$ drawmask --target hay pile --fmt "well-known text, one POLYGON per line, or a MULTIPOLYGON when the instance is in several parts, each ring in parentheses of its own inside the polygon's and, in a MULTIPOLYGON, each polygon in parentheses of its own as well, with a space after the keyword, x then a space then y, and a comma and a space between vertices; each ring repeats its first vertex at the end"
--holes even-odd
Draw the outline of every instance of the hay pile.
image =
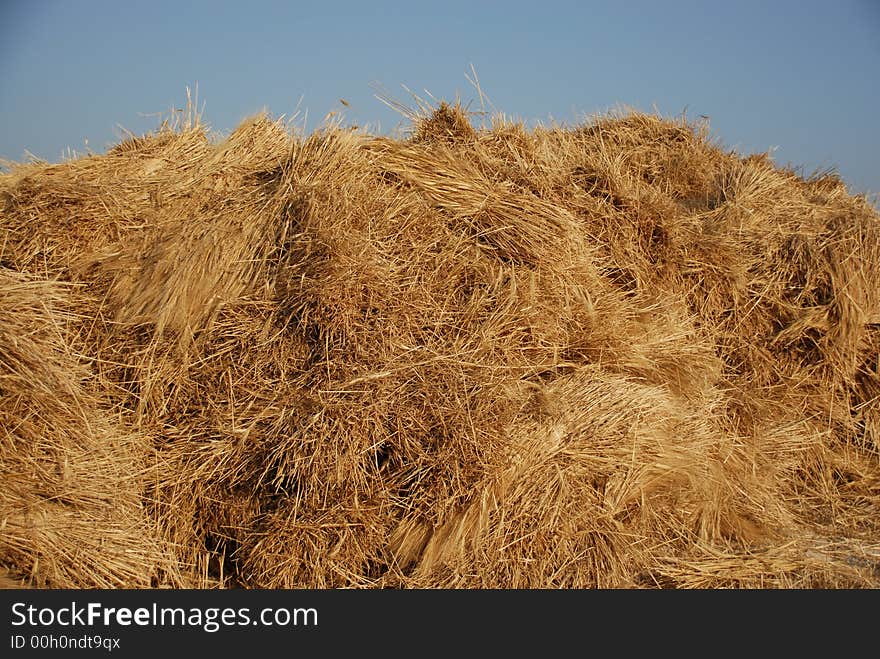
POLYGON ((404 139, 389 139, 331 125, 304 137, 261 115, 218 142, 194 117, 90 156, 58 164, 21 164, 0 178, 0 467, 0 566, 38 586, 63 587, 876 587, 880 584, 880 215, 863 197, 853 197, 833 174, 804 179, 761 156, 739 157, 708 140, 705 127, 636 113, 608 116, 575 128, 525 129, 502 118, 476 131, 461 108, 442 104, 404 139))

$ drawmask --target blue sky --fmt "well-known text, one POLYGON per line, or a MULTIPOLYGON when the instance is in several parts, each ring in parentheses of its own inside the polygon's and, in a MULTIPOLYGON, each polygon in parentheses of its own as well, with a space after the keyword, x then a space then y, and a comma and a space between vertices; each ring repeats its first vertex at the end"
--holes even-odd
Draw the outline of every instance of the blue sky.
POLYGON ((185 87, 197 87, 210 126, 227 133, 243 118, 264 108, 274 115, 309 112, 305 129, 312 130, 328 112, 343 110, 346 122, 369 126, 374 132, 392 132, 405 121, 374 97, 376 83, 401 100, 410 101, 403 85, 419 94, 480 104, 466 75, 474 65, 482 87, 498 111, 525 121, 572 123, 623 104, 664 115, 709 116, 712 131, 726 147, 745 153, 773 150, 775 162, 802 167, 805 173, 835 167, 855 193, 880 193, 880 0, 648 2, 423 2, 218 2, 38 1, 0 0, 0 157, 23 161, 25 149, 51 162, 62 159, 65 149, 102 151, 119 139, 117 124, 140 134, 157 126, 154 114, 185 103, 185 87))

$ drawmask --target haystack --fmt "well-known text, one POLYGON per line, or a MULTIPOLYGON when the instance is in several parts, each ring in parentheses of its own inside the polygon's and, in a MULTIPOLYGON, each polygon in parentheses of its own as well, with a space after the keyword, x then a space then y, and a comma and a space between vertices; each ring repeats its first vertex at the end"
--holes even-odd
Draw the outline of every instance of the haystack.
POLYGON ((877 587, 880 579, 880 216, 864 197, 852 196, 833 174, 804 178, 760 156, 743 157, 710 140, 705 126, 636 113, 605 116, 582 126, 529 129, 501 118, 479 131, 460 107, 443 104, 415 125, 410 138, 389 139, 331 124, 305 137, 262 115, 218 141, 196 119, 124 141, 106 153, 61 163, 18 165, 0 179, 5 303, 10 314, 2 335, 4 467, 13 486, 4 489, 0 564, 40 585, 315 587, 877 587), (84 546, 63 525, 94 518, 95 508, 106 511, 90 532, 110 549, 72 560, 84 546), (62 487, 46 460, 103 475, 62 487))

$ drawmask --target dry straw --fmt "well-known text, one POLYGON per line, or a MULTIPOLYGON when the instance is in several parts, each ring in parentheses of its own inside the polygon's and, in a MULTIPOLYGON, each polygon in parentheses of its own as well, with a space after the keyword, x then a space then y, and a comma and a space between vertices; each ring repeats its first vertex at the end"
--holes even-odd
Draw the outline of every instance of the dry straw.
POLYGON ((880 587, 880 219, 876 210, 831 174, 804 178, 759 156, 744 158, 711 142, 704 126, 636 113, 612 114, 574 128, 525 128, 502 118, 477 131, 459 106, 442 105, 416 122, 410 138, 389 140, 331 124, 305 137, 262 115, 246 122, 224 140, 213 139, 195 115, 97 154, 57 164, 18 164, 0 178, 0 472, 0 563, 11 580, 44 587, 880 587))

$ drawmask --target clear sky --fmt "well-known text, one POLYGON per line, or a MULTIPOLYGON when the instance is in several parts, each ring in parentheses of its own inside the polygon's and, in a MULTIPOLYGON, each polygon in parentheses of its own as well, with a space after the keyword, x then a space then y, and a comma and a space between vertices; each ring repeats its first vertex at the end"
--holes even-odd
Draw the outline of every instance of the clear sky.
POLYGON ((91 1, 0 0, 0 157, 21 161, 26 150, 49 161, 61 160, 65 149, 102 151, 120 139, 117 124, 140 134, 158 125, 154 114, 185 103, 185 88, 197 86, 207 122, 217 131, 228 132, 243 118, 264 108, 274 115, 308 112, 306 130, 314 129, 329 111, 344 111, 345 122, 368 126, 375 132, 393 132, 403 119, 374 97, 376 83, 402 102, 410 100, 402 85, 422 95, 480 104, 466 75, 474 65, 482 87, 497 110, 519 120, 570 123, 623 104, 664 115, 709 116, 712 131, 725 146, 746 153, 772 150, 776 162, 801 167, 805 173, 835 167, 855 193, 880 193, 880 0, 645 2, 557 2, 549 0, 490 2, 446 0, 297 2, 91 1))

